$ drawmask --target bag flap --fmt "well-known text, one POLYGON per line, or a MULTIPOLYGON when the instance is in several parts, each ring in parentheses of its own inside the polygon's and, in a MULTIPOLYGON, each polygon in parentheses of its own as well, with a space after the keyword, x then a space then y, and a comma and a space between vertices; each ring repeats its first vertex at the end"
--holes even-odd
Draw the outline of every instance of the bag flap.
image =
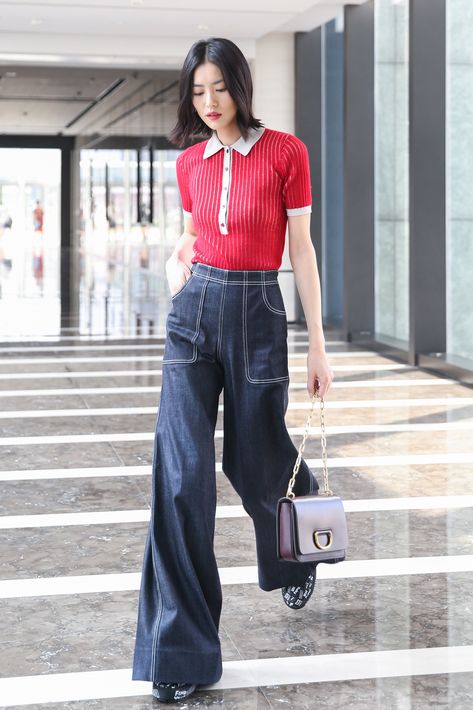
POLYGON ((315 552, 319 549, 316 545, 314 539, 314 533, 319 532, 318 540, 323 545, 327 544, 329 535, 324 535, 322 531, 331 531, 332 537, 332 543, 327 550, 346 550, 348 542, 347 525, 342 501, 338 496, 307 495, 292 499, 295 530, 297 536, 299 549, 301 554, 309 554, 315 552))

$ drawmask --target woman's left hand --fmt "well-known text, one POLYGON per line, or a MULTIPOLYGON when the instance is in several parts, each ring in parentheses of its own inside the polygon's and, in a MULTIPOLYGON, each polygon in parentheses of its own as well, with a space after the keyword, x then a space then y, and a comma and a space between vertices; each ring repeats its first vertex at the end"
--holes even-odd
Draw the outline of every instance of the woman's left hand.
POLYGON ((317 388, 318 390, 318 395, 322 400, 328 392, 335 375, 329 364, 325 350, 313 349, 309 349, 307 359, 307 388, 310 396, 312 397, 317 388))

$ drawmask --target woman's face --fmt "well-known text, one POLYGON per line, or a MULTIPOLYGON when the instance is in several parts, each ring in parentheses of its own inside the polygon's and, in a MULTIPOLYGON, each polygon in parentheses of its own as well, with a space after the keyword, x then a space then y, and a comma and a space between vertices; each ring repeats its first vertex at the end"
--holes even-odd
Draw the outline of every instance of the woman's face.
POLYGON ((222 73, 218 66, 211 62, 206 62, 195 68, 193 82, 193 104, 203 122, 212 129, 217 130, 232 127, 236 124, 237 106, 230 94, 223 79, 222 73))

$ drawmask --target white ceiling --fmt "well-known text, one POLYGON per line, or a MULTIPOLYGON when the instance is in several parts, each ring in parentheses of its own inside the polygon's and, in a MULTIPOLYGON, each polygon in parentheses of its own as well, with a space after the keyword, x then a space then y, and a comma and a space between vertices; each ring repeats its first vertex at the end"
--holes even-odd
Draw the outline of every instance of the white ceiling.
POLYGON ((270 32, 310 31, 340 14, 344 4, 363 4, 365 0, 309 0, 207 0, 93 0, 0 0, 0 63, 29 63, 68 66, 104 66, 170 68, 178 69, 191 43, 197 39, 212 36, 226 36, 237 42, 249 60, 254 57, 255 41, 270 32))
POLYGON ((0 0, 0 133, 84 135, 147 135, 166 134, 175 123, 178 75, 184 58, 194 40, 213 36, 229 37, 236 42, 250 62, 254 59, 258 39, 272 32, 309 31, 340 15, 344 4, 363 4, 366 0, 229 0, 166 0, 0 0))
POLYGON ((0 134, 95 135, 162 135, 169 131, 174 124, 176 116, 178 70, 132 70, 111 68, 99 69, 84 67, 65 68, 40 66, 11 65, 0 67, 0 134))

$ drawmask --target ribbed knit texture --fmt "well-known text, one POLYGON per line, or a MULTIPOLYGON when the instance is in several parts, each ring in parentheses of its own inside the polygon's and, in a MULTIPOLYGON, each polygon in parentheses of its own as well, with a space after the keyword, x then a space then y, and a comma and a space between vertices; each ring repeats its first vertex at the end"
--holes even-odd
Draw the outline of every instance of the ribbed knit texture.
POLYGON ((198 261, 221 268, 230 269, 260 270, 279 269, 284 249, 287 220, 287 209, 312 207, 309 159, 306 145, 294 135, 267 128, 246 156, 233 149, 230 190, 228 205, 228 234, 220 233, 218 219, 222 185, 224 149, 205 159, 203 155, 207 141, 203 141, 184 150, 176 159, 176 172, 183 210, 192 214, 192 220, 198 236, 194 244, 194 255, 192 262, 198 261))

